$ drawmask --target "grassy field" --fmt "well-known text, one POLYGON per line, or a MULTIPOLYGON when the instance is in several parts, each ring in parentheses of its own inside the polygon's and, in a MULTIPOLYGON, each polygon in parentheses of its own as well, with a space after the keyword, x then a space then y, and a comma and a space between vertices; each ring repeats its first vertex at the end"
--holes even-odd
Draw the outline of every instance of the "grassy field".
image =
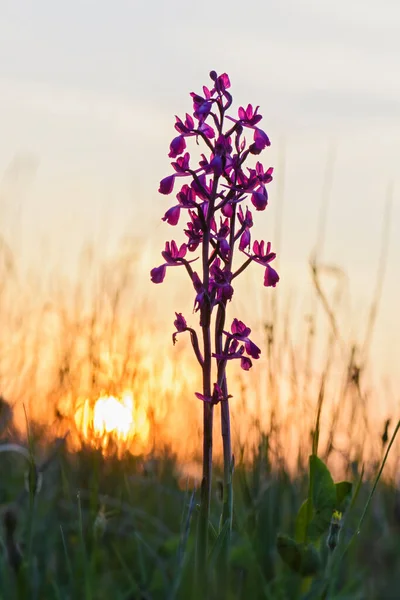
MULTIPOLYGON (((166 450, 153 458, 127 455, 120 460, 110 457, 106 459, 100 451, 85 447, 73 454, 67 452, 62 441, 44 449, 40 444, 40 431, 33 431, 31 439, 31 450, 36 458, 38 471, 42 470, 40 490, 34 493, 37 480, 31 462, 14 449, 1 454, 0 468, 2 520, 0 572, 0 596, 3 600, 18 598, 43 599, 137 599, 198 598, 193 573, 194 551, 198 495, 191 479, 183 477, 173 454, 166 450), (30 486, 23 480, 31 465, 30 486)), ((234 480, 235 504, 233 539, 229 562, 230 577, 222 592, 218 580, 218 547, 212 547, 210 558, 213 574, 208 589, 207 598, 270 599, 319 598, 397 598, 400 579, 400 495, 389 482, 380 482, 359 535, 330 575, 331 586, 328 593, 321 586, 330 564, 325 534, 317 545, 322 566, 313 577, 303 577, 284 564, 277 552, 277 534, 294 534, 296 513, 308 492, 308 475, 301 471, 294 477, 270 455, 268 437, 264 436, 248 464, 237 464, 234 480)), ((370 475, 362 483, 354 505, 349 511, 340 534, 339 552, 355 532, 372 484, 370 475)), ((221 510, 219 476, 217 468, 210 539, 215 537, 221 510)), ((349 475, 355 483, 360 479, 360 465, 352 462, 349 466, 349 475)))

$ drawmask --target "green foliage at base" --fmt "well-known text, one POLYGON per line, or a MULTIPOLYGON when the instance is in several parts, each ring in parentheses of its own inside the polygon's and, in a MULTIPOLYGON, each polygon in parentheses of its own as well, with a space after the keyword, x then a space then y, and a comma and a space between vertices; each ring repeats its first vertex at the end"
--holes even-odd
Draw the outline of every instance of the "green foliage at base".
MULTIPOLYGON (((72 456, 62 448, 43 475, 42 488, 33 499, 23 486, 26 461, 6 453, 1 455, 0 474, 1 527, 0 534, 0 600, 82 600, 205 600, 194 580, 198 491, 193 492, 193 482, 183 477, 173 455, 169 453, 151 459, 151 469, 147 467, 149 459, 127 455, 121 460, 104 458, 100 452, 87 448, 72 456), (11 563, 6 521, 15 515, 16 528, 12 538, 20 551, 21 561, 17 568, 11 563)), ((291 478, 282 466, 277 468, 271 463, 266 444, 262 443, 250 463, 238 464, 233 475, 235 506, 227 576, 221 589, 219 563, 229 524, 219 524, 223 500, 215 493, 210 526, 208 573, 206 597, 211 600, 271 600, 371 598, 395 598, 400 584, 399 502, 394 489, 382 483, 375 501, 377 510, 368 518, 356 544, 349 549, 344 560, 335 565, 328 542, 333 522, 341 528, 333 554, 338 553, 356 528, 360 510, 372 487, 368 480, 361 484, 357 505, 350 510, 351 484, 345 481, 334 483, 326 466, 316 457, 311 458, 308 471, 291 478)), ((215 492, 220 473, 217 468, 215 474, 215 492)), ((351 467, 357 479, 357 464, 351 467)))

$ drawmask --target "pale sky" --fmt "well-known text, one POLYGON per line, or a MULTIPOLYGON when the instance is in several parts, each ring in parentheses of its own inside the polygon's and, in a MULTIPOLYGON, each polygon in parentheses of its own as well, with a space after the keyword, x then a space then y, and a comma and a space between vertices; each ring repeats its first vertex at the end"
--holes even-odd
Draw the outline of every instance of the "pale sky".
POLYGON ((282 197, 279 179, 284 179, 283 225, 280 252, 281 287, 292 292, 304 288, 308 260, 316 241, 318 216, 327 161, 335 155, 323 259, 344 269, 349 277, 349 310, 356 323, 370 299, 376 271, 387 185, 394 185, 389 259, 376 344, 394 369, 400 352, 400 283, 399 279, 400 235, 399 159, 400 155, 400 6, 397 0, 255 1, 251 3, 217 1, 71 0, 62 3, 51 0, 0 0, 0 188, 3 229, 17 244, 22 257, 32 260, 47 248, 48 263, 54 266, 79 250, 87 238, 104 239, 104 246, 115 247, 122 234, 145 234, 154 252, 154 264, 159 264, 159 251, 172 232, 159 220, 170 203, 157 193, 159 179, 169 174, 168 145, 174 134, 174 115, 191 111, 189 92, 200 91, 211 69, 229 72, 236 106, 249 103, 258 104, 273 147, 262 155, 263 163, 275 166, 276 181, 270 186, 270 207, 260 219, 266 236, 274 245, 275 219, 282 197))

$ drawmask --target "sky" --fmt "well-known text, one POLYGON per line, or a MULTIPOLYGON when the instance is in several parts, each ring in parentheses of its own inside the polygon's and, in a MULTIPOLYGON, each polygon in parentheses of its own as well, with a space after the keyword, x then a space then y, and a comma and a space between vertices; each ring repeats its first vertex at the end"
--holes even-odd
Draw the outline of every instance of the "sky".
POLYGON ((159 263, 158 253, 170 233, 159 220, 169 205, 157 192, 159 180, 170 172, 167 149, 174 134, 174 115, 191 111, 190 91, 200 91, 211 69, 229 74, 236 106, 256 103, 264 117, 263 125, 272 140, 271 150, 263 154, 263 161, 275 167, 276 181, 270 186, 270 206, 260 224, 279 253, 280 285, 288 293, 301 294, 308 279, 308 261, 316 244, 321 203, 324 198, 328 210, 321 260, 344 270, 348 280, 348 308, 351 323, 361 326, 375 285, 387 197, 391 197, 389 251, 379 323, 375 341, 381 368, 395 370, 400 348, 400 281, 398 264, 400 256, 400 202, 398 164, 400 150, 400 6, 397 1, 288 0, 244 2, 205 0, 200 4, 185 1, 71 0, 63 3, 50 0, 0 0, 0 212, 4 236, 17 246, 22 260, 43 263, 44 252, 48 268, 73 263, 85 240, 96 240, 100 254, 114 251, 122 235, 144 236, 143 254, 159 263))

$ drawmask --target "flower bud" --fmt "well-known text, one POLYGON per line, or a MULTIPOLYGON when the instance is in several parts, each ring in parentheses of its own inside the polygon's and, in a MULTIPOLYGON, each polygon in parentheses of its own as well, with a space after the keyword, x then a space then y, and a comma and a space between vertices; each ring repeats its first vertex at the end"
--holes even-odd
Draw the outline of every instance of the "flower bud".
POLYGON ((342 513, 336 510, 333 513, 331 521, 328 535, 327 540, 327 546, 330 551, 333 552, 338 544, 339 540, 340 533, 342 526, 341 520, 342 518, 342 513))

